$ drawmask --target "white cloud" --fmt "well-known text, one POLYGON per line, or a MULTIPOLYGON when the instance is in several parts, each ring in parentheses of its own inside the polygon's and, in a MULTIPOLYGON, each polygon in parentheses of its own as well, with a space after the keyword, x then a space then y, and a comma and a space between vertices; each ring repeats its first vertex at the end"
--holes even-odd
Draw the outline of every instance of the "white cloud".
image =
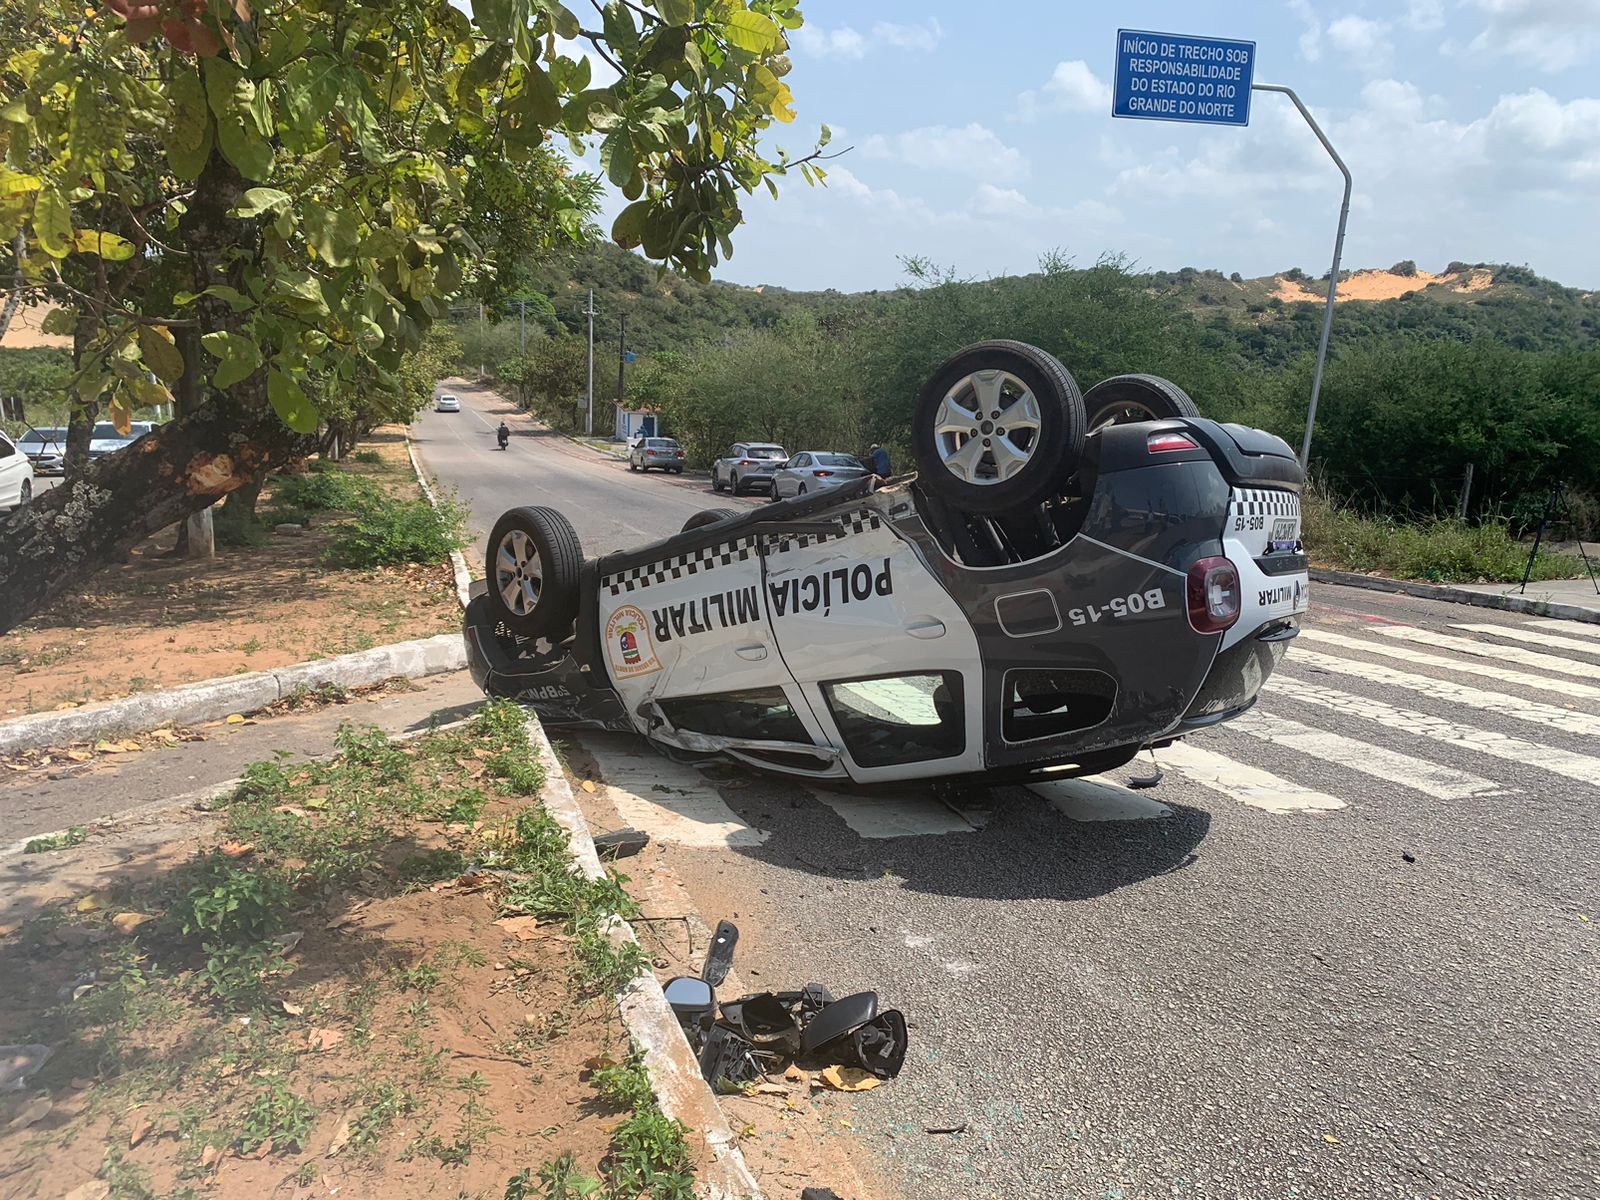
POLYGON ((788 33, 789 40, 798 50, 821 57, 832 57, 846 59, 861 59, 866 52, 866 42, 860 33, 847 26, 830 30, 808 23, 788 33))
POLYGON ((1320 59, 1321 51, 1322 25, 1309 0, 1287 0, 1287 6, 1293 14, 1300 18, 1305 27, 1298 41, 1301 56, 1308 62, 1315 62, 1320 59))
POLYGON ((916 52, 932 52, 943 38, 943 29, 937 19, 931 19, 921 24, 898 24, 882 21, 873 23, 869 35, 863 35, 853 27, 843 26, 830 29, 810 23, 805 24, 788 35, 793 45, 801 51, 818 56, 850 60, 861 59, 874 49, 884 46, 916 52))
POLYGON ((929 18, 926 22, 917 24, 898 24, 881 21, 875 22, 872 28, 873 39, 901 49, 929 52, 933 51, 942 39, 944 31, 937 19, 929 18))
POLYGON ((1020 151, 1005 144, 987 127, 975 122, 962 127, 932 126, 914 129, 890 136, 872 135, 861 144, 860 152, 865 158, 892 161, 912 166, 944 170, 1003 183, 1025 178, 1029 175, 1029 163, 1020 151))
POLYGON ((1109 112, 1112 100, 1110 87, 1098 78, 1083 59, 1059 62, 1047 82, 1041 88, 1026 90, 1019 95, 1017 115, 1021 119, 1028 120, 1047 113, 1062 112, 1109 112))
POLYGON ((1405 26, 1415 32, 1430 32, 1441 28, 1445 23, 1443 0, 1407 0, 1406 11, 1402 19, 1405 26))
POLYGON ((1325 31, 1326 39, 1336 52, 1345 56, 1359 69, 1365 71, 1384 71, 1390 65, 1393 53, 1393 45, 1389 35, 1387 23, 1352 15, 1345 15, 1330 22, 1325 31))
POLYGON ((1486 25, 1468 46, 1470 52, 1488 55, 1502 55, 1549 72, 1558 72, 1587 61, 1600 50, 1600 4, 1593 0, 1471 0, 1475 7, 1485 15, 1486 25))

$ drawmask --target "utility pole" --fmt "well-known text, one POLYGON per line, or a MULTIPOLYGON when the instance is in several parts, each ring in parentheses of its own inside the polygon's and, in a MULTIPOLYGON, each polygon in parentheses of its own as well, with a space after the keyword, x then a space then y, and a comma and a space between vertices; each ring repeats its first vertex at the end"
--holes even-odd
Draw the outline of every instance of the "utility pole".
POLYGON ((626 318, 624 314, 619 320, 619 349, 618 372, 617 400, 620 405, 624 397, 624 374, 626 350, 625 344, 626 318))
POLYGON ((519 357, 525 356, 526 348, 525 300, 519 300, 519 357))
MULTIPOLYGON (((480 344, 480 355, 483 347, 484 331, 484 306, 481 300, 478 303, 478 315, 480 344)), ((480 362, 480 367, 479 372, 480 380, 486 373, 484 363, 480 362)))
POLYGON ((592 436, 593 429, 594 333, 594 303, 592 287, 588 294, 588 340, 587 399, 585 429, 586 436, 592 436))

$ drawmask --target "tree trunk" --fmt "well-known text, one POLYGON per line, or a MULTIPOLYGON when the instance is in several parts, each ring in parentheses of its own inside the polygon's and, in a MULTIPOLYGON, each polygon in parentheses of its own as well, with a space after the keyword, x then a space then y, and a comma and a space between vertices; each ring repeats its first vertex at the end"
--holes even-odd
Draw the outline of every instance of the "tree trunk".
POLYGON ((144 538, 204 508, 266 471, 312 451, 314 439, 288 431, 269 406, 246 407, 221 399, 160 428, 140 441, 138 450, 123 451, 91 463, 80 478, 65 482, 0 524, 0 633, 8 632, 52 600, 75 587, 144 538))
POLYGON ((256 473, 227 496, 218 515, 220 519, 231 524, 246 525, 256 520, 256 509, 266 476, 266 471, 256 473))
MULTIPOLYGON (((69 410, 66 442, 63 462, 64 482, 71 483, 81 477, 89 462, 89 447, 99 408, 98 401, 83 401, 72 388, 68 393, 71 406, 69 410)), ((72 356, 74 370, 81 366, 82 359, 96 331, 94 319, 80 315, 74 326, 72 356)))
POLYGON ((185 535, 184 543, 185 557, 192 559, 209 559, 215 557, 215 536, 213 508, 207 507, 187 517, 183 524, 185 535))

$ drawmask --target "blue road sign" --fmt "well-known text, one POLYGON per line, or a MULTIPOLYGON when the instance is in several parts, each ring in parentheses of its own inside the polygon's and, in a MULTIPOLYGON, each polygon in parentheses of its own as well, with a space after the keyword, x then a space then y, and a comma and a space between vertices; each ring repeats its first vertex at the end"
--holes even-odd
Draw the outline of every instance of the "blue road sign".
POLYGON ((624 356, 624 362, 631 365, 637 361, 637 356, 635 352, 631 351, 625 351, 624 356))
POLYGON ((1242 126, 1248 125, 1255 52, 1255 42, 1120 29, 1117 35, 1113 117, 1242 126))

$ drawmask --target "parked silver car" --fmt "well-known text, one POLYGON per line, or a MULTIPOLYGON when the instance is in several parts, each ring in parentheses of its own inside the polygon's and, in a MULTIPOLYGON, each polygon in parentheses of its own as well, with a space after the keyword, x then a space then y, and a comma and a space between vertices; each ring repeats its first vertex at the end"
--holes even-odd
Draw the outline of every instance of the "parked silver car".
POLYGON ((66 449, 67 431, 64 427, 47 427, 42 428, 31 428, 18 439, 18 447, 27 457, 32 464, 36 475, 63 474, 66 449))
POLYGON ((781 445, 767 443, 742 442, 732 444, 728 455, 715 461, 712 468, 713 491, 731 490, 733 494, 740 495, 752 488, 767 490, 771 488, 773 473, 790 457, 781 445))
POLYGON ((856 457, 836 452, 808 451, 792 455, 773 475, 772 501, 819 492, 862 478, 870 473, 856 457))
POLYGON ((91 433, 89 448, 89 457, 94 460, 122 449, 149 432, 156 427, 156 423, 149 421, 133 421, 126 435, 119 433, 112 422, 97 422, 91 433))
POLYGON ((629 455, 629 469, 633 471, 647 471, 651 469, 659 469, 679 474, 683 473, 686 457, 686 453, 675 439, 660 437, 641 437, 632 445, 629 455))

